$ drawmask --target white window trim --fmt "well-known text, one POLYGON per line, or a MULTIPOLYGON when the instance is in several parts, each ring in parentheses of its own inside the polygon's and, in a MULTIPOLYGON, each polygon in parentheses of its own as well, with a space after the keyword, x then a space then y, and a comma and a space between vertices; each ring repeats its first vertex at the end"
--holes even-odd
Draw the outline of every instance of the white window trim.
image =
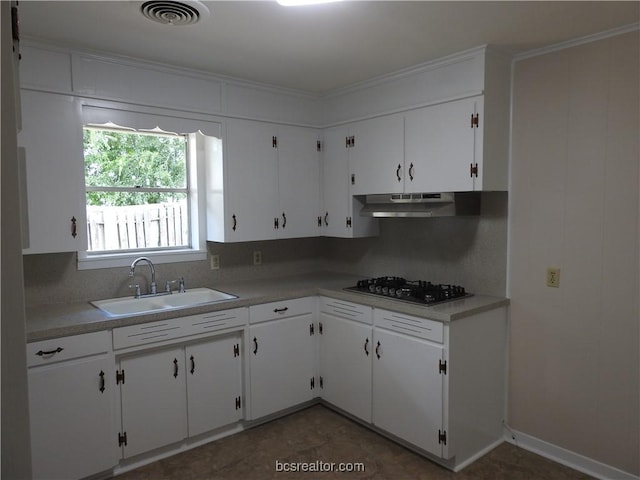
POLYGON ((122 253, 116 253, 93 255, 88 255, 87 252, 78 252, 77 270, 84 270, 130 266, 135 259, 142 256, 148 257, 155 264, 171 263, 193 261, 199 261, 206 260, 207 256, 207 249, 183 249, 179 250, 156 251, 150 250, 122 253))

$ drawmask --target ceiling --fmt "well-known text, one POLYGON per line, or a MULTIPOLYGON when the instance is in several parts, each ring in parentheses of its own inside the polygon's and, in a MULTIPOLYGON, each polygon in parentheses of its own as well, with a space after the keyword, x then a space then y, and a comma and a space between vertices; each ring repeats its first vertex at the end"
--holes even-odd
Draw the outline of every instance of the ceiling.
POLYGON ((510 53, 518 53, 638 22, 640 15, 640 1, 567 1, 432 2, 428 1, 351 1, 303 7, 282 7, 273 0, 255 1, 204 1, 211 14, 194 25, 182 26, 163 25, 144 18, 140 12, 141 1, 26 1, 19 3, 20 31, 24 38, 87 50, 138 58, 315 93, 323 93, 483 44, 491 44, 510 53))

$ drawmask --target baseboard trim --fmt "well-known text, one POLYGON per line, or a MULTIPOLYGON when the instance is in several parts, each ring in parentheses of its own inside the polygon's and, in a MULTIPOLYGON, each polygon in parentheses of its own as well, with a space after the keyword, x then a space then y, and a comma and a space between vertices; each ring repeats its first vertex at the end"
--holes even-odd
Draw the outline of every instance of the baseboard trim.
POLYGON ((508 435, 505 435, 505 441, 542 456, 546 458, 596 478, 604 480, 640 480, 640 477, 605 464, 534 437, 515 430, 510 430, 508 435))

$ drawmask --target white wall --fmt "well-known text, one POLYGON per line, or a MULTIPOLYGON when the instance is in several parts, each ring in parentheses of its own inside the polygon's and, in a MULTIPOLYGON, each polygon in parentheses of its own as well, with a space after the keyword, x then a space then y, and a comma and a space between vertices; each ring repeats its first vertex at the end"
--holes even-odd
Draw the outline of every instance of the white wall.
POLYGON ((510 221, 509 290, 511 301, 511 342, 509 408, 509 423, 515 430, 634 475, 640 474, 640 450, 639 385, 640 379, 638 299, 639 137, 639 35, 637 31, 517 61, 514 74, 512 176, 510 221), (560 288, 546 287, 546 267, 560 267, 560 288))

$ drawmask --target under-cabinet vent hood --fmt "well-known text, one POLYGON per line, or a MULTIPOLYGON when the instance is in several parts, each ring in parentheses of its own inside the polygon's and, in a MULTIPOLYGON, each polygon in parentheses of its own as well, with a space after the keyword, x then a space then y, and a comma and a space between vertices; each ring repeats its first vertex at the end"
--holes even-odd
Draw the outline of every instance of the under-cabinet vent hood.
POLYGON ((386 194, 366 195, 364 207, 360 211, 360 216, 383 217, 428 217, 461 216, 480 215, 480 192, 448 192, 446 193, 424 193, 402 194, 386 194))

